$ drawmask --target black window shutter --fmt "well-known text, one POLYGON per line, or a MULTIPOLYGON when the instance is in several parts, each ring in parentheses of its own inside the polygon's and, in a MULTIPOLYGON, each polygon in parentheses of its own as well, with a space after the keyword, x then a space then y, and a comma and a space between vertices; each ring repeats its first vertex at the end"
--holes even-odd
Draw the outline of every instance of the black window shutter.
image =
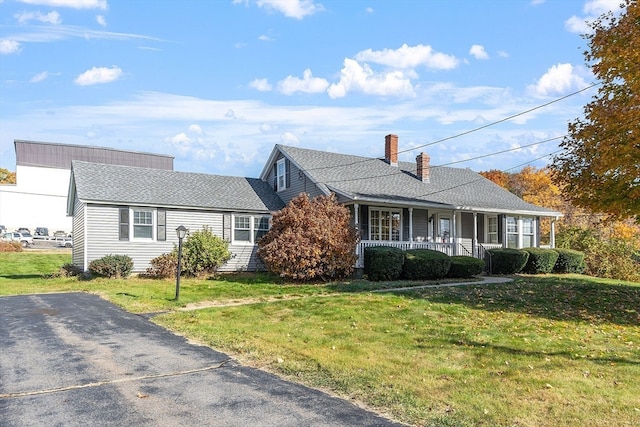
POLYGON ((129 209, 126 207, 122 208, 119 208, 119 240, 129 240, 129 209))
POLYGON ((498 223, 498 243, 504 243, 503 240, 504 226, 503 222, 506 215, 502 214, 498 215, 497 219, 498 223))
POLYGON ((287 157, 287 159, 285 159, 285 166, 286 188, 289 188, 291 185, 291 180, 290 175, 291 177, 291 170, 290 172, 291 167, 290 165, 290 161, 287 157))
POLYGON ((158 209, 157 214, 157 240, 160 241, 166 241, 166 210, 162 210, 158 209))
POLYGON ((274 190, 277 190, 278 186, 277 181, 277 163, 275 163, 273 169, 273 186, 274 190))

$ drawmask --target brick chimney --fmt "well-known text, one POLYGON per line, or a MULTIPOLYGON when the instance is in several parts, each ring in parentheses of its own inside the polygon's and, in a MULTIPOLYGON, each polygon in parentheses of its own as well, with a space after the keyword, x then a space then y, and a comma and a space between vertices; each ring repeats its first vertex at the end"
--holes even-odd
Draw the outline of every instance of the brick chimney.
POLYGON ((385 137, 385 158, 386 162, 393 166, 398 166, 398 136, 396 135, 390 134, 385 137))
POLYGON ((416 174, 419 180, 423 182, 428 183, 429 181, 430 167, 429 163, 431 158, 425 153, 420 153, 416 158, 416 164, 417 168, 416 170, 416 174))

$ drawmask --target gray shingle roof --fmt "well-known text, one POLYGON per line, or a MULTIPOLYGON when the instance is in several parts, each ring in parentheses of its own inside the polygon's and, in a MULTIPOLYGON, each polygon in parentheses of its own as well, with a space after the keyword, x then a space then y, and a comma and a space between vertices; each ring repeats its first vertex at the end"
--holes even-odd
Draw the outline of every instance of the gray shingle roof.
POLYGON ((72 166, 72 176, 74 181, 78 200, 122 204, 194 208, 246 212, 267 212, 282 209, 285 205, 268 183, 259 180, 261 179, 180 172, 156 169, 73 161, 72 166))
POLYGON ((423 182, 416 178, 416 163, 399 162, 398 166, 392 166, 380 159, 334 153, 277 145, 277 148, 307 174, 316 183, 355 201, 386 202, 404 205, 444 205, 448 208, 536 214, 555 216, 558 212, 528 203, 472 170, 448 167, 430 166, 430 182, 423 182))

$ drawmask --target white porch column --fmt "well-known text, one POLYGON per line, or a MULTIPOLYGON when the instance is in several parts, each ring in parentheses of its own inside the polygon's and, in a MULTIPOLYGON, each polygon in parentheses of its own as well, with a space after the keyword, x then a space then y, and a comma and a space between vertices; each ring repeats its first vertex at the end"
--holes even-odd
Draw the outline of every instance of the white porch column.
POLYGON ((557 219, 557 217, 551 220, 550 235, 550 246, 551 248, 555 248, 555 223, 557 219))
POLYGON ((454 256, 457 255, 457 228, 456 213, 454 210, 452 213, 451 235, 451 236, 453 244, 453 250, 452 252, 454 256))
POLYGON ((359 204, 355 203, 357 204, 354 204, 354 223, 355 227, 358 231, 358 232, 360 231, 359 226, 359 204))
POLYGON ((475 256, 473 257, 477 256, 478 235, 477 230, 478 232, 477 214, 475 211, 473 214, 473 228, 472 249, 472 254, 475 256))
POLYGON ((517 248, 520 249, 523 247, 523 218, 519 216, 516 221, 518 231, 517 240, 517 248))
POLYGON ((508 247, 508 242, 507 223, 507 219, 506 215, 502 215, 502 245, 503 249, 508 247))
POLYGON ((413 208, 409 208, 408 210, 409 212, 409 241, 413 241, 413 208))

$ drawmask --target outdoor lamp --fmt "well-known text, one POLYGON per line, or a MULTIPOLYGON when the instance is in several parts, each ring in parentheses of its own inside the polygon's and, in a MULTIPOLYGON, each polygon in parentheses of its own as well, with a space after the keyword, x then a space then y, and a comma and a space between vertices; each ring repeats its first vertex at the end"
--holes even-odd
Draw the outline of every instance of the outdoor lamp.
POLYGON ((180 279, 181 273, 181 268, 182 246, 182 241, 186 236, 188 229, 181 224, 176 230, 177 235, 178 239, 178 257, 177 262, 176 281, 176 285, 175 300, 177 301, 179 298, 180 279))

